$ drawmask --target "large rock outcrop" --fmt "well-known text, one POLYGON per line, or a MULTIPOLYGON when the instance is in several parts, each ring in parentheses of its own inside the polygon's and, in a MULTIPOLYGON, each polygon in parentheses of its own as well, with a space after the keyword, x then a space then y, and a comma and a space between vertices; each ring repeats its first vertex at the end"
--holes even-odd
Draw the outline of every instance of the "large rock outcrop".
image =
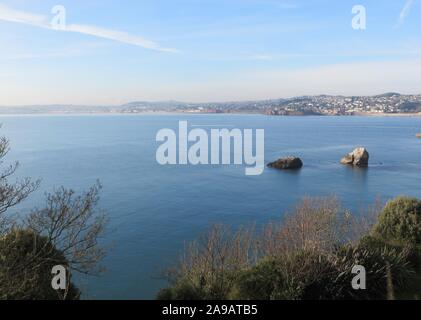
POLYGON ((364 148, 357 148, 352 152, 347 155, 343 158, 342 157, 341 163, 345 165, 352 165, 360 167, 367 167, 369 162, 369 155, 368 151, 364 148))
POLYGON ((294 170, 299 169, 303 167, 303 163, 301 159, 297 157, 290 156, 288 157, 282 158, 274 162, 268 164, 268 167, 277 169, 286 170, 294 170))

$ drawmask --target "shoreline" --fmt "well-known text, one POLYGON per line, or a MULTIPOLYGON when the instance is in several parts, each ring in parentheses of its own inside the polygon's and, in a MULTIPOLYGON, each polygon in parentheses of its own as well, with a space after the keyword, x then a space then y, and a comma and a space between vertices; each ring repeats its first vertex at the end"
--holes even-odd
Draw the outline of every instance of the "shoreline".
POLYGON ((358 116, 377 117, 421 117, 421 112, 417 113, 394 113, 396 114, 390 113, 360 113, 350 116, 358 116))
POLYGON ((98 112, 89 112, 83 113, 77 112, 73 113, 69 112, 68 113, 64 112, 50 113, 0 113, 0 117, 34 116, 149 116, 154 115, 158 116, 173 115, 183 115, 193 116, 206 115, 225 116, 236 115, 238 116, 243 115, 245 116, 258 115, 270 117, 421 117, 421 112, 417 113, 358 113, 351 115, 332 115, 328 114, 312 115, 269 115, 262 113, 220 113, 178 112, 144 112, 140 113, 98 112))

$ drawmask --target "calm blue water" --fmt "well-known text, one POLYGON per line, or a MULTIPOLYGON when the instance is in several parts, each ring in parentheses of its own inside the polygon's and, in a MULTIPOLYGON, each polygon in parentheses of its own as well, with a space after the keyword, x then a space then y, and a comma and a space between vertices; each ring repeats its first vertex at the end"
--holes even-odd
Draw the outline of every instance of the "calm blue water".
POLYGON ((221 115, 168 116, 16 116, 0 117, 1 133, 11 139, 12 150, 8 157, 10 161, 19 159, 21 163, 20 176, 29 176, 43 179, 41 188, 17 209, 24 213, 34 205, 42 205, 43 193, 62 185, 78 190, 86 189, 99 178, 104 186, 100 207, 106 209, 111 221, 104 243, 111 248, 104 262, 107 270, 100 278, 82 279, 81 287, 87 298, 102 298, 151 299, 164 282, 159 278, 161 269, 174 261, 186 241, 192 240, 215 223, 225 223, 236 226, 253 222, 261 223, 278 218, 302 196, 322 196, 334 193, 343 200, 344 205, 357 211, 380 196, 384 199, 404 194, 421 197, 421 139, 416 139, 415 134, 421 131, 421 118, 315 117, 281 117, 221 115), (177 128, 179 120, 188 120, 190 125, 218 125, 242 128, 264 128, 266 137, 265 154, 267 162, 289 154, 300 156, 306 165, 300 172, 281 172, 267 169, 260 177, 245 177, 243 167, 235 166, 159 166, 155 159, 156 148, 155 135, 162 128, 177 128), (371 167, 366 170, 347 168, 338 163, 343 155, 359 145, 367 147, 371 155, 371 167))

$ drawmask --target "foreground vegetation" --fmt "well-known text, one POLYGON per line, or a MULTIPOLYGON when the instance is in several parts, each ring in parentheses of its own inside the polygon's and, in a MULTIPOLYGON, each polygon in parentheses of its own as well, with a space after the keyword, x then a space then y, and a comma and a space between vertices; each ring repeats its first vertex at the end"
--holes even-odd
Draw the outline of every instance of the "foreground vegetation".
POLYGON ((336 197, 328 198, 305 198, 279 223, 271 223, 258 231, 251 227, 232 232, 228 227, 216 226, 204 237, 190 244, 185 250, 178 264, 168 271, 169 286, 159 292, 157 298, 162 300, 245 299, 263 300, 300 299, 417 299, 421 292, 421 201, 412 198, 400 197, 388 202, 384 207, 378 204, 361 213, 353 215, 348 211, 343 209, 336 197), (366 270, 366 290, 354 290, 351 283, 356 275, 351 272, 355 265, 363 265, 366 270))
MULTIPOLYGON (((10 179, 18 169, 18 162, 0 172, 0 299, 26 300, 79 299, 81 292, 72 282, 72 275, 76 273, 88 275, 95 274, 100 271, 98 265, 105 252, 98 244, 98 240, 105 227, 106 221, 105 216, 95 210, 101 187, 98 183, 85 193, 78 196, 71 190, 61 188, 53 193, 46 196, 45 206, 41 208, 34 208, 31 213, 26 213, 22 216, 10 213, 11 209, 22 202, 39 187, 40 182, 28 178, 12 183, 10 179), (52 268, 59 265, 67 269, 65 284, 60 290, 54 290, 52 286, 52 268)), ((9 151, 9 143, 7 139, 0 137, 0 164, 3 164, 3 159, 9 151)))

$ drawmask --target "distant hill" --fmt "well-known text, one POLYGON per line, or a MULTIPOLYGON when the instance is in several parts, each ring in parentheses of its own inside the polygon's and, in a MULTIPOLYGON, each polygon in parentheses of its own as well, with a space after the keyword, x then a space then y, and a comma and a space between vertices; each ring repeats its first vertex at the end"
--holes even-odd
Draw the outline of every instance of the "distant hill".
POLYGON ((386 93, 381 95, 374 96, 376 97, 383 98, 387 98, 395 96, 401 96, 401 94, 392 92, 388 92, 390 93, 386 93))
POLYGON ((207 113, 257 113, 275 115, 313 115, 320 114, 345 115, 368 112, 387 113, 410 112, 421 112, 421 95, 402 95, 398 93, 390 92, 381 95, 373 96, 353 96, 349 97, 324 95, 274 99, 245 101, 194 103, 175 101, 161 101, 157 102, 143 101, 135 101, 120 105, 114 106, 60 105, 0 106, 0 114, 75 114, 86 113, 90 114, 109 113, 131 113, 164 112, 207 113))

